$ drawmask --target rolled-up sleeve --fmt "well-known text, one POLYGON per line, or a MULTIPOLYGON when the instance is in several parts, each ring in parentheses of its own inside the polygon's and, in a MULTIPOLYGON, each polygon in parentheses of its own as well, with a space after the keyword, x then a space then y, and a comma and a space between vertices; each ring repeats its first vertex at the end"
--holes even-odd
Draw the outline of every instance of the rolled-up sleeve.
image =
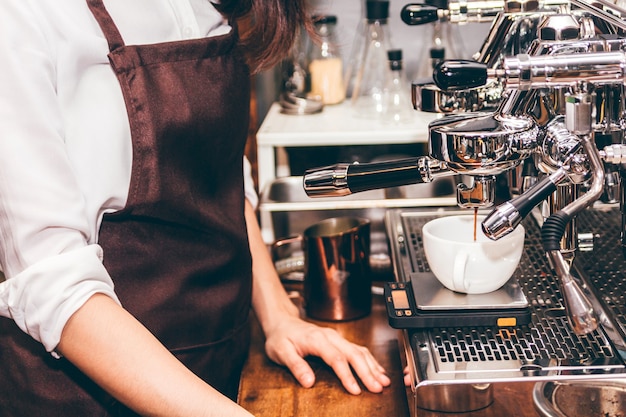
POLYGON ((51 257, 36 263, 4 282, 0 286, 0 315, 13 319, 22 330, 41 342, 48 352, 53 352, 59 342, 64 325, 74 312, 96 293, 103 293, 120 303, 113 290, 113 284, 102 263, 102 249, 97 245, 90 245, 51 257))

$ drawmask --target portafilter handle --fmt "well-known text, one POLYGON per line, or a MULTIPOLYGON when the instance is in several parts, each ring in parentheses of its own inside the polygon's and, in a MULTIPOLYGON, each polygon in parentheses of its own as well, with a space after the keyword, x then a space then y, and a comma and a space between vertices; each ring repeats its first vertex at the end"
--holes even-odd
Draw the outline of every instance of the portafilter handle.
POLYGON ((413 184, 431 182, 430 171, 430 163, 426 157, 419 157, 369 163, 339 163, 334 165, 306 170, 302 180, 305 192, 311 197, 342 196, 364 191, 413 184))

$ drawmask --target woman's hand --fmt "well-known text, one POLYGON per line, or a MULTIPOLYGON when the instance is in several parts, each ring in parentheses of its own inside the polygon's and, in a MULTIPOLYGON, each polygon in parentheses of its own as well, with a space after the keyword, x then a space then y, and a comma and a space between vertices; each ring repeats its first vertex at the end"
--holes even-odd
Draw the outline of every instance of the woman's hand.
POLYGON ((403 370, 403 379, 405 387, 410 387, 412 383, 411 380, 411 378, 408 366, 406 366, 403 370))
POLYGON ((361 393, 361 389, 356 379, 355 374, 369 391, 377 393, 390 384, 390 380, 382 367, 367 348, 350 342, 337 333, 334 329, 322 327, 307 322, 297 317, 288 316, 278 325, 266 333, 266 342, 265 347, 267 355, 275 362, 288 368, 301 385, 308 388, 314 385, 315 376, 313 371, 305 359, 308 355, 319 357, 332 368, 348 392, 356 395, 361 393))
POLYGON ((265 349, 268 356, 275 362, 288 368, 303 387, 311 387, 315 381, 315 374, 305 359, 309 356, 317 356, 326 362, 335 372, 348 392, 352 394, 359 394, 361 390, 356 378, 357 376, 370 392, 381 392, 385 386, 389 385, 390 381, 381 365, 377 362, 367 348, 349 342, 332 329, 317 326, 299 318, 299 311, 289 298, 279 278, 260 231, 255 212, 248 201, 246 207, 246 216, 250 246, 253 262, 253 281, 252 302, 255 313, 266 337, 265 349))

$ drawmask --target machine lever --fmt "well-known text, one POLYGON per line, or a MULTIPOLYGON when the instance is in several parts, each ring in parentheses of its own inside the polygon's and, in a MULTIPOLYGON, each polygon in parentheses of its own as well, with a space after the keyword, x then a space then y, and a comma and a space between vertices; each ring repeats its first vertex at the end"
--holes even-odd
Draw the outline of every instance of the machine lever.
POLYGON ((401 20, 408 25, 421 25, 431 23, 439 20, 438 9, 433 6, 422 4, 407 4, 401 11, 401 20))
POLYGON ((445 91, 462 90, 479 87, 486 85, 488 80, 488 76, 487 65, 473 60, 445 60, 437 64, 433 72, 433 78, 436 86, 445 91))
POLYGON ((563 169, 559 169, 549 176, 547 176, 537 183, 527 191, 515 198, 502 204, 495 209, 486 217, 482 223, 482 228, 486 236, 494 240, 497 240, 513 231, 535 206, 544 200, 557 189, 557 184, 567 178, 567 172, 563 169))

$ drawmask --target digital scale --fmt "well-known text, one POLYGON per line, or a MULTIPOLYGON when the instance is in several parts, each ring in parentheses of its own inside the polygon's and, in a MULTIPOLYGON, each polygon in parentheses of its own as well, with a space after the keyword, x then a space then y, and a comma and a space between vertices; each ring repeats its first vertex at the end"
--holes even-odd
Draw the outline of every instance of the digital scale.
POLYGON ((512 277, 504 286, 497 290, 486 294, 463 294, 451 291, 443 286, 431 272, 412 272, 409 282, 393 282, 385 284, 384 294, 387 308, 389 322, 392 327, 402 329, 440 327, 489 326, 507 327, 528 324, 531 319, 531 315, 527 300, 516 279, 512 277))
POLYGON ((389 322, 392 327, 400 329, 418 329, 442 327, 486 326, 497 327, 513 327, 531 323, 531 310, 527 299, 517 279, 518 270, 504 286, 493 292, 482 294, 464 294, 455 292, 443 286, 430 270, 425 259, 421 234, 421 227, 429 220, 443 215, 458 214, 458 210, 435 211, 437 212, 402 210, 388 213, 386 221, 392 250, 391 256, 395 260, 397 281, 384 284, 384 292, 389 322))

